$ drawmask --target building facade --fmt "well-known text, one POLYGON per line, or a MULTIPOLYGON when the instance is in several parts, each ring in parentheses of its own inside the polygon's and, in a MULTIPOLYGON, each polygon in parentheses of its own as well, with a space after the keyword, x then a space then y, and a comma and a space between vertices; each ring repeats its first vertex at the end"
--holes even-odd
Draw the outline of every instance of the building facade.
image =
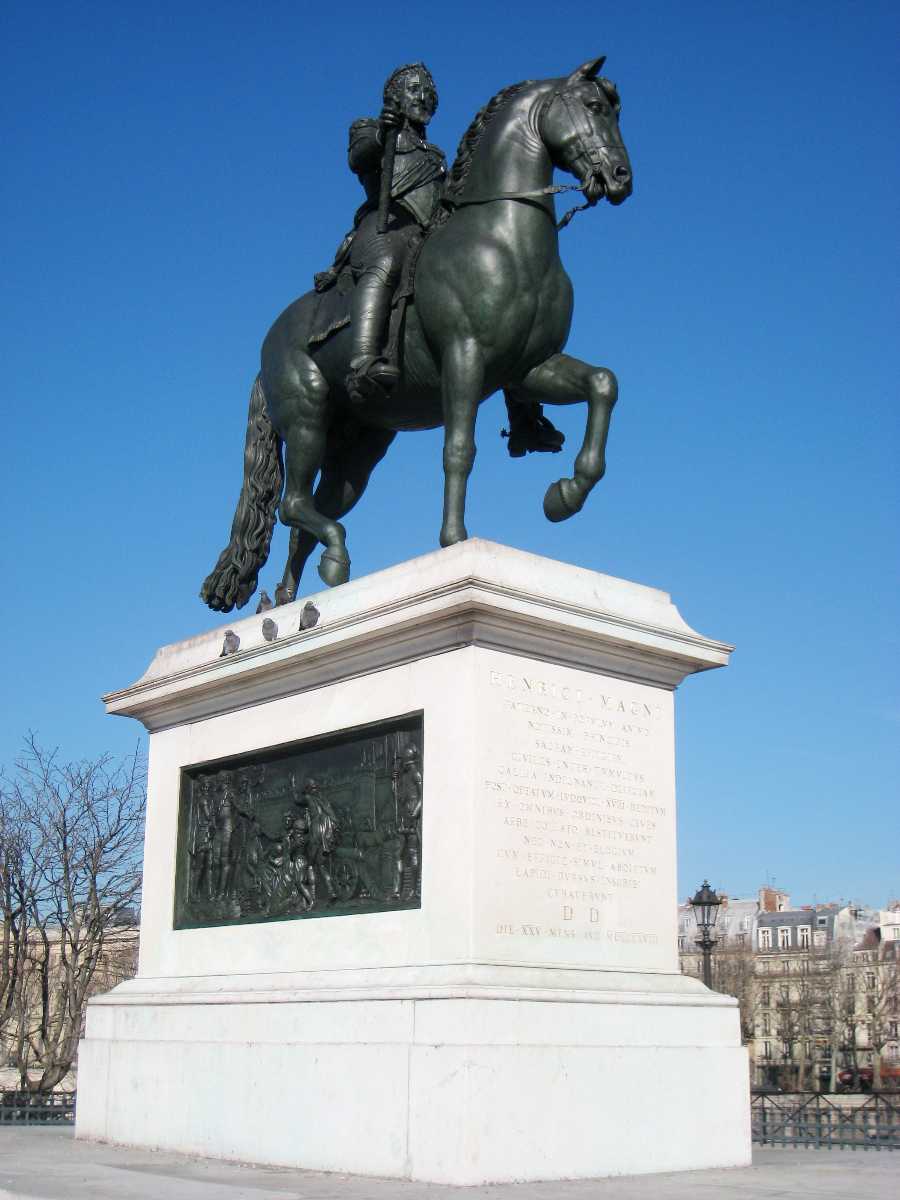
MULTIPOLYGON (((858 905, 832 904, 792 907, 788 894, 766 886, 753 900, 724 897, 714 934, 716 941, 713 957, 713 988, 736 996, 741 1006, 742 1033, 749 1050, 752 1086, 788 1090, 862 1090, 900 1087, 900 989, 897 982, 900 959, 900 901, 881 911, 858 905)), ((682 971, 701 976, 702 965, 693 910, 688 901, 679 907, 678 934, 682 971)))

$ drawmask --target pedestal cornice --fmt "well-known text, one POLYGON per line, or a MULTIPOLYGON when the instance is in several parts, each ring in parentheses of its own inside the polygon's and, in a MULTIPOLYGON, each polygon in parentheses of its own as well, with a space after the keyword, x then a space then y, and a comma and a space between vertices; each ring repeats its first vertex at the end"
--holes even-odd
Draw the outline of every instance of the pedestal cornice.
POLYGON ((305 596, 291 604, 239 620, 160 650, 144 675, 135 684, 104 696, 108 713, 138 718, 151 732, 361 676, 473 645, 509 652, 527 658, 674 689, 687 675, 726 665, 733 647, 700 635, 684 622, 667 593, 473 538, 457 546, 430 554, 336 588, 305 596), (311 629, 299 629, 301 612, 311 602, 319 612, 319 622, 311 629), (222 656, 226 628, 241 640, 237 652, 222 656), (278 625, 278 637, 268 642, 262 634, 266 617, 278 625))

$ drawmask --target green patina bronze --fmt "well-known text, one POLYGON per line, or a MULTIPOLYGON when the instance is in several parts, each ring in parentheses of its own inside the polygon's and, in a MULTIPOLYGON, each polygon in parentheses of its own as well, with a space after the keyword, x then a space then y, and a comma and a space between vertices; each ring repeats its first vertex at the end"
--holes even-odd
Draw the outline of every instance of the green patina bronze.
POLYGON ((572 475, 552 483, 544 498, 544 514, 553 522, 575 515, 605 471, 605 446, 618 385, 612 371, 563 354, 573 313, 573 288, 560 260, 555 202, 554 169, 574 175, 586 208, 604 198, 616 206, 632 194, 631 168, 618 128, 619 98, 615 85, 598 75, 603 58, 585 63, 567 76, 517 84, 501 90, 479 111, 462 140, 452 170, 446 171, 444 154, 424 136, 438 101, 434 81, 422 63, 397 68, 385 85, 381 115, 352 123, 348 160, 367 197, 330 268, 316 276, 315 288, 289 306, 275 321, 262 346, 261 369, 252 389, 246 437, 244 481, 228 544, 201 591, 211 608, 225 612, 248 602, 267 558, 276 514, 292 529, 289 558, 275 602, 294 599, 305 563, 318 543, 324 547, 318 570, 325 584, 336 585, 348 580, 350 564, 341 518, 354 506, 397 432, 444 427, 444 505, 439 544, 447 547, 468 537, 464 520, 467 482, 475 456, 474 425, 479 404, 500 389, 507 399, 510 454, 560 450, 563 438, 543 415, 542 404, 587 404, 587 423, 572 475))
POLYGON ((182 772, 176 862, 175 929, 417 908, 421 906, 422 754, 422 717, 418 715, 310 741, 190 768, 182 772))

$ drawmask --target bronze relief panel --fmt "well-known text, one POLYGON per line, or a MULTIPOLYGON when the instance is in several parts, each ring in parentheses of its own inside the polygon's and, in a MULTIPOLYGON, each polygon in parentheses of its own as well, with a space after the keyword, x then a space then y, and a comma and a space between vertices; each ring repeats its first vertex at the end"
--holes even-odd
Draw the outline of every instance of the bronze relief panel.
POLYGON ((179 807, 174 929, 416 908, 421 906, 423 762, 423 724, 421 713, 324 737, 183 769, 179 807))

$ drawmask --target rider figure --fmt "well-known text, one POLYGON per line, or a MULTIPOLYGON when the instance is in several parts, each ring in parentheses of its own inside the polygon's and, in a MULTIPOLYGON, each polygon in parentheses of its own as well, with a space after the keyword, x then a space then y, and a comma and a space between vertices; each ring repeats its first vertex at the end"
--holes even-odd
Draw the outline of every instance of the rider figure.
MULTIPOLYGON (((437 108, 438 98, 433 77, 422 62, 397 67, 384 85, 381 116, 356 120, 350 127, 348 157, 351 170, 357 175, 368 197, 356 216, 354 231, 347 235, 338 250, 332 267, 316 276, 316 290, 323 291, 335 282, 348 257, 355 282, 351 311, 352 347, 346 386, 353 402, 382 399, 396 386, 400 375, 399 366, 384 355, 391 304, 412 242, 430 228, 440 208, 447 172, 445 153, 425 139, 425 131, 437 108), (396 130, 396 145, 385 233, 378 232, 382 171, 389 131, 396 130)), ((535 401, 520 401, 506 395, 510 425, 508 451, 515 458, 531 451, 559 451, 565 438, 544 416, 541 404, 535 401)))
POLYGON ((349 136, 349 166, 361 181, 367 197, 353 237, 350 260, 356 282, 352 303, 352 349, 347 386, 353 399, 376 398, 394 387, 399 377, 398 367, 383 357, 391 303, 412 239, 429 227, 438 210, 444 187, 446 160, 442 150, 426 141, 425 132, 439 102, 434 80, 423 63, 413 63, 395 69, 384 86, 382 111, 378 120, 365 118, 352 123, 349 136), (378 233, 378 206, 386 144, 390 130, 397 130, 386 232, 378 233))

